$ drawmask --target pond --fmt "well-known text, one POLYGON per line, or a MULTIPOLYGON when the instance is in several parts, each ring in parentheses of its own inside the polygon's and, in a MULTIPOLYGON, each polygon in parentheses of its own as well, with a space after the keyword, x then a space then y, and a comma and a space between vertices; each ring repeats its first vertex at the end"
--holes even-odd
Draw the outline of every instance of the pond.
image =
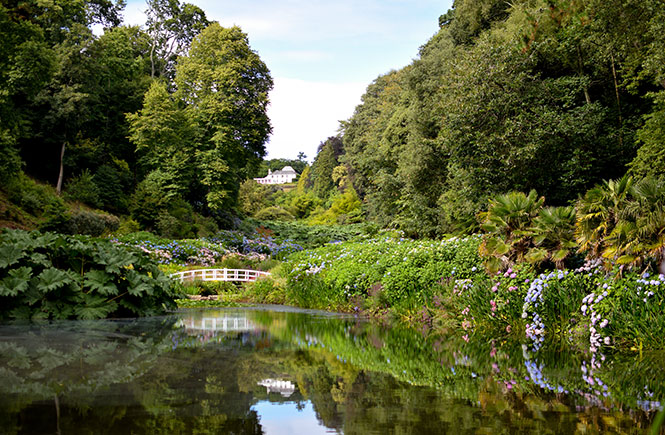
POLYGON ((71 321, 38 325, 16 324, 0 326, 0 426, 2 433, 61 434, 226 433, 308 434, 325 433, 374 434, 398 433, 647 433, 665 399, 665 353, 615 357, 574 352, 561 343, 539 346, 473 337, 467 342, 461 337, 427 337, 413 330, 383 326, 356 317, 277 307, 188 310, 166 317, 133 320, 71 321))

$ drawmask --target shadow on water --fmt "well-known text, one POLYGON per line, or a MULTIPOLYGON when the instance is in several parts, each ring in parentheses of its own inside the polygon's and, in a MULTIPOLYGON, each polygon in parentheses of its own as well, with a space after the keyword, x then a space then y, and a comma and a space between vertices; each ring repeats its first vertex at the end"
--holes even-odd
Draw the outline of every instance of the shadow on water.
POLYGON ((166 317, 122 321, 62 322, 39 325, 0 325, 0 426, 4 433, 319 433, 331 432, 358 433, 565 433, 584 432, 647 433, 665 398, 665 377, 663 353, 644 354, 640 357, 591 355, 575 352, 562 345, 547 345, 537 349, 523 343, 478 338, 467 343, 461 336, 427 337, 399 327, 387 328, 352 316, 270 307, 247 309, 193 310, 166 317))

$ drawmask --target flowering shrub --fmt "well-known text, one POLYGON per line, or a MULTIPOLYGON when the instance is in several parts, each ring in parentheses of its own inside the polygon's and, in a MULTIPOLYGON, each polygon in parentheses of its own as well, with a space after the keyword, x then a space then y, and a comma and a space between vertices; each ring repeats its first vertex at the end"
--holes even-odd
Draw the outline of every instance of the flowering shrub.
POLYGON ((476 274, 474 268, 480 263, 477 251, 479 240, 476 236, 463 239, 454 238, 442 241, 416 241, 401 239, 390 239, 374 240, 362 243, 351 242, 329 245, 321 248, 292 255, 286 262, 286 268, 289 288, 299 288, 305 291, 309 282, 319 288, 331 289, 339 295, 341 301, 350 301, 357 297, 367 297, 371 287, 380 283, 383 296, 390 306, 414 307, 423 305, 432 299, 434 284, 443 277, 454 276, 462 279, 476 274))
POLYGON ((524 296, 529 280, 524 278, 530 276, 528 269, 521 270, 518 266, 490 276, 485 274, 481 266, 471 268, 475 273, 471 278, 453 280, 451 289, 446 288, 446 282, 442 282, 440 299, 447 302, 438 308, 444 312, 454 312, 464 332, 469 333, 479 328, 486 328, 509 333, 521 324, 521 309, 524 296))
POLYGON ((287 241, 278 244, 271 236, 262 236, 256 233, 254 238, 249 238, 242 233, 234 231, 220 231, 216 237, 201 239, 167 240, 157 238, 146 232, 132 234, 111 240, 117 243, 136 247, 163 265, 177 264, 183 266, 196 265, 210 267, 220 262, 231 253, 243 256, 243 260, 250 262, 264 261, 269 257, 277 259, 282 259, 291 254, 303 250, 300 245, 287 241))
POLYGON ((229 250, 244 254, 251 254, 255 253, 267 255, 273 258, 280 260, 293 253, 303 250, 302 246, 289 240, 279 242, 271 235, 264 233, 254 233, 249 237, 243 233, 232 231, 221 231, 214 237, 206 239, 209 243, 225 246, 229 250))
POLYGON ((634 272, 629 272, 614 279, 612 275, 599 277, 596 285, 591 292, 587 294, 580 309, 583 314, 589 317, 590 327, 590 348, 594 353, 603 347, 619 345, 626 346, 660 348, 665 347, 665 337, 662 333, 665 329, 665 317, 662 312, 665 305, 665 275, 652 275, 647 272, 641 274, 634 272))
POLYGON ((148 240, 134 242, 133 244, 120 242, 116 238, 115 242, 118 243, 136 247, 161 264, 198 265, 207 266, 211 266, 221 259, 226 252, 223 246, 211 244, 199 241, 189 241, 185 240, 181 241, 155 242, 148 240))
POLYGON ((581 272, 564 270, 558 270, 547 273, 543 273, 532 279, 524 299, 522 318, 526 320, 526 336, 534 342, 535 349, 539 347, 544 340, 546 331, 552 335, 561 335, 567 332, 580 306, 584 295, 592 283, 588 276, 581 272))

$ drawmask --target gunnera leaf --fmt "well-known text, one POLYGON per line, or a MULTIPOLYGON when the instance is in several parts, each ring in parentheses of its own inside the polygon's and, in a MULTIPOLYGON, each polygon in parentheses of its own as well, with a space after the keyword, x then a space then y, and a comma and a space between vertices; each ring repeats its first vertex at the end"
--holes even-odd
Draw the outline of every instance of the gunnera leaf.
POLYGON ((100 296, 87 294, 85 298, 84 304, 74 308, 75 313, 77 318, 85 320, 100 319, 105 317, 117 308, 117 304, 114 302, 107 302, 106 298, 100 296))
POLYGON ((17 263, 24 255, 24 252, 19 246, 7 244, 0 246, 0 269, 4 269, 17 263))
POLYGON ((39 277, 39 283, 40 287, 48 291, 54 290, 72 282, 73 280, 69 274, 65 271, 60 270, 55 268, 51 268, 43 270, 39 277))
POLYGON ((23 267, 11 270, 8 274, 9 276, 0 281, 0 296, 9 296, 11 297, 16 296, 20 293, 24 292, 28 289, 29 281, 32 276, 32 269, 28 267, 23 267))
POLYGON ((91 270, 85 273, 84 286, 89 288, 100 294, 105 296, 112 295, 116 295, 118 292, 118 288, 112 281, 112 277, 104 271, 100 270, 91 270))

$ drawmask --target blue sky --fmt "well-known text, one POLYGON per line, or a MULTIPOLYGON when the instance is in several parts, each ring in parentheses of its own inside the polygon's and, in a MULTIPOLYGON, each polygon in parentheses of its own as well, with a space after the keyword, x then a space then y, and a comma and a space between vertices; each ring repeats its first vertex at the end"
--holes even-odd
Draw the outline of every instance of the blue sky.
MULTIPOLYGON (((417 55, 418 50, 438 29, 438 17, 451 7, 452 0, 251 0, 188 0, 203 9, 209 19, 219 21, 223 26, 238 25, 248 35, 251 45, 270 69, 276 85, 270 97, 269 115, 273 126, 273 133, 267 146, 268 158, 293 158, 302 150, 312 161, 318 144, 329 136, 336 134, 340 121, 349 118, 368 84, 379 75, 409 64, 417 55)), ((124 16, 127 24, 144 24, 145 1, 128 0, 124 16)))

